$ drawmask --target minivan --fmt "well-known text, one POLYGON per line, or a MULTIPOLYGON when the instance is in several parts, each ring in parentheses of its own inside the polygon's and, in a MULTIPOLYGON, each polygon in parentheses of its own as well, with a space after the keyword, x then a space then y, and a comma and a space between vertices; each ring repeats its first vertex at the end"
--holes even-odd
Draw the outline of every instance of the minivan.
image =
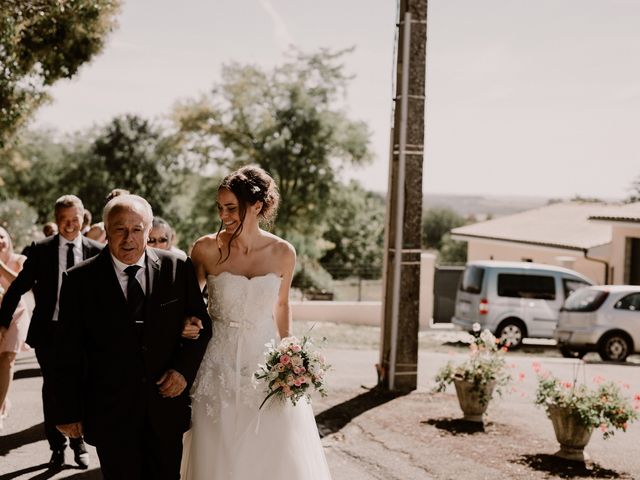
POLYGON ((593 281, 578 272, 563 267, 527 262, 512 262, 487 260, 468 262, 461 277, 456 297, 455 313, 451 322, 460 329, 472 331, 474 323, 478 323, 482 329, 488 329, 512 349, 520 347, 523 338, 552 338, 557 324, 560 309, 568 295, 579 288, 594 285, 593 281))

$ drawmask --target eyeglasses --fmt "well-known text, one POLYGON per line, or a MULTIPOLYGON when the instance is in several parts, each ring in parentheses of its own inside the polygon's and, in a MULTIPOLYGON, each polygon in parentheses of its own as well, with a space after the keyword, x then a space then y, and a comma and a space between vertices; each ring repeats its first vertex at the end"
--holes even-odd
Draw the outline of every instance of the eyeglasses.
POLYGON ((156 244, 156 243, 160 244, 164 243, 168 243, 169 239, 166 237, 161 237, 159 238, 149 238, 147 242, 149 244, 156 244))

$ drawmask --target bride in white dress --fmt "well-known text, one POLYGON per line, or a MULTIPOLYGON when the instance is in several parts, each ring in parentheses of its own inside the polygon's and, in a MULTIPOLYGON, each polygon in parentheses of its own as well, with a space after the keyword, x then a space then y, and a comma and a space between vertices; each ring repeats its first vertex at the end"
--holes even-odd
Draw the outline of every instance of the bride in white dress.
MULTIPOLYGON (((201 288, 207 285, 209 312, 213 322, 214 335, 209 344, 192 390, 192 428, 185 437, 181 477, 185 480, 256 480, 261 479, 330 480, 330 475, 311 407, 304 399, 294 406, 288 401, 270 400, 259 410, 260 405, 265 396, 262 384, 256 385, 252 375, 264 361, 265 343, 291 335, 292 322, 289 301, 289 293, 295 262, 295 250, 289 243, 259 228, 259 221, 270 221, 275 214, 279 198, 273 179, 259 167, 247 166, 227 176, 219 187, 217 202, 222 224, 219 234, 202 237, 196 243, 191 254, 201 288)), ((200 329, 196 323, 185 326, 183 337, 194 337, 200 329)))

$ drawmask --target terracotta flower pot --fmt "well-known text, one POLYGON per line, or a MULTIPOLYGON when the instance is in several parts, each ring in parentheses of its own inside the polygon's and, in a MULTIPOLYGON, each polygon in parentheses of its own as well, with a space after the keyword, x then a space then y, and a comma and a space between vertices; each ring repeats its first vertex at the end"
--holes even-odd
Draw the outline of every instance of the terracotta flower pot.
POLYGON ((549 416, 552 422, 557 440, 561 448, 555 455, 562 458, 570 460, 583 462, 589 458, 587 453, 583 451, 590 439, 594 427, 584 425, 579 416, 571 408, 551 406, 548 409, 549 416))
POLYGON ((481 396, 472 382, 454 379, 454 383, 459 403, 464 415, 464 420, 483 423, 483 415, 486 411, 495 386, 495 382, 489 382, 484 387, 484 395, 481 396), (482 401, 483 396, 486 401, 482 401))

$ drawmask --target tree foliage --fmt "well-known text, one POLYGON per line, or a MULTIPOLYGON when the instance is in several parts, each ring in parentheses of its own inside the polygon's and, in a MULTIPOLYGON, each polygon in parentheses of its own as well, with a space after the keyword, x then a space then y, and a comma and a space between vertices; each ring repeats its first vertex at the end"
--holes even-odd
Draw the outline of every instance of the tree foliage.
POLYGON ((453 240, 449 234, 445 234, 442 239, 441 247, 438 253, 438 262, 443 265, 460 265, 466 263, 467 259, 467 242, 453 240))
POLYGON ((51 220, 55 199, 64 193, 64 187, 60 182, 60 177, 68 157, 71 140, 64 143, 55 141, 52 131, 31 131, 25 133, 19 145, 10 150, 0 151, 0 164, 7 166, 4 179, 5 183, 0 190, 0 199, 19 198, 29 203, 37 212, 38 220, 42 223, 51 220))
POLYGON ((123 116, 115 118, 105 126, 71 137, 55 140, 51 132, 34 132, 25 136, 17 148, 0 156, 13 162, 13 168, 2 191, 5 198, 16 197, 29 202, 38 212, 38 220, 42 223, 51 219, 54 202, 59 196, 70 193, 78 195, 89 210, 98 215, 97 221, 104 205, 106 195, 114 188, 123 188, 146 198, 158 214, 168 214, 174 195, 178 192, 183 173, 179 160, 179 154, 171 137, 145 119, 135 116, 123 116))
POLYGON ((20 253, 22 249, 38 236, 38 230, 35 224, 37 216, 36 211, 23 201, 14 199, 0 201, 0 226, 4 227, 12 238, 15 252, 20 253))
POLYGON ((113 188, 123 188, 145 198, 159 215, 165 214, 167 206, 176 192, 179 178, 178 156, 171 138, 164 135, 161 129, 153 126, 149 121, 136 116, 128 115, 117 117, 99 131, 87 152, 81 151, 73 158, 62 176, 61 181, 79 196, 91 211, 101 211, 104 204, 105 197, 113 188))
POLYGON ((211 94, 179 105, 173 114, 179 128, 182 142, 192 158, 213 162, 231 169, 246 164, 258 164, 270 173, 276 181, 282 198, 276 228, 279 233, 286 234, 292 231, 317 235, 317 227, 324 220, 336 180, 336 173, 344 164, 361 164, 370 160, 368 129, 363 122, 350 120, 339 106, 348 78, 340 61, 346 51, 332 53, 324 49, 319 53, 307 55, 298 52, 293 59, 269 71, 250 65, 231 64, 224 67, 221 82, 215 86, 211 94))
POLYGON ((356 182, 352 182, 347 186, 341 186, 334 190, 334 194, 328 206, 329 215, 325 232, 323 238, 332 245, 325 253, 320 260, 321 265, 336 279, 357 276, 364 278, 380 278, 382 271, 384 235, 385 203, 384 198, 374 193, 366 191, 356 182))
POLYGON ((626 200, 628 203, 639 202, 640 200, 640 175, 633 180, 631 184, 630 189, 631 192, 629 196, 626 200))
POLYGON ((423 247, 438 250, 442 248, 444 236, 449 233, 451 229, 462 226, 466 223, 464 218, 453 210, 447 207, 435 207, 426 210, 423 216, 423 222, 422 226, 423 230, 423 247))
POLYGON ((114 28, 115 22, 114 18, 119 6, 118 0, 3 0, 0 15, 0 147, 4 147, 16 132, 29 118, 40 105, 47 100, 46 88, 62 78, 71 78, 81 66, 102 49, 106 35, 114 28))

